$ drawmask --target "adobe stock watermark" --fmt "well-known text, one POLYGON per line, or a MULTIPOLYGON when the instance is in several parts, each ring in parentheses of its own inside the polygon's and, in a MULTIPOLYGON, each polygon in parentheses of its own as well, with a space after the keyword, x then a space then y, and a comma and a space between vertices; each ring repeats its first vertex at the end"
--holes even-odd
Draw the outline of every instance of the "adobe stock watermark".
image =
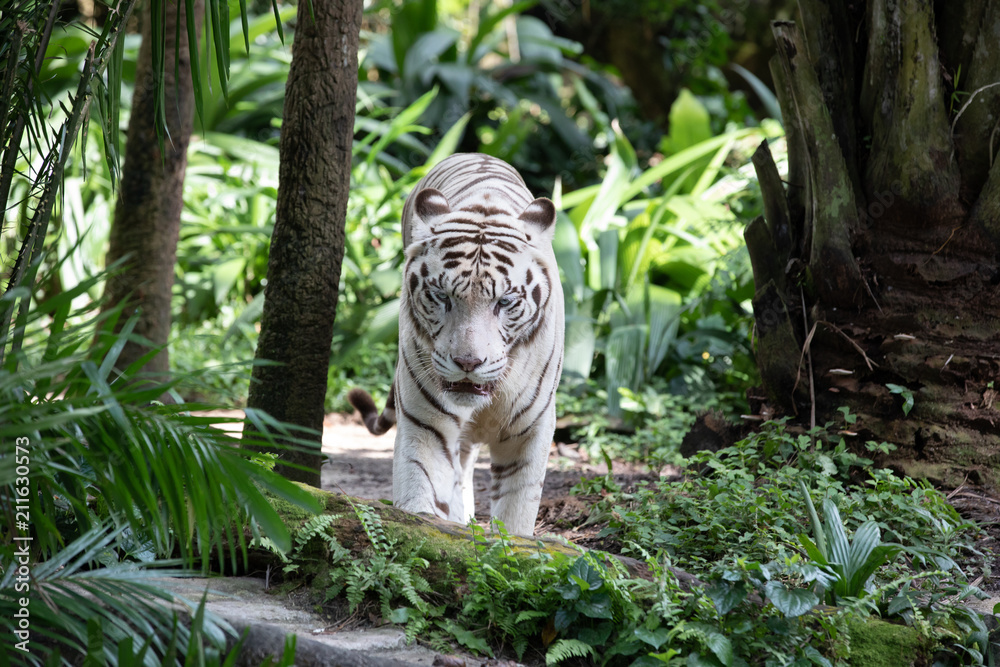
POLYGON ((14 591, 22 595, 16 601, 17 607, 14 613, 14 634, 17 640, 14 648, 25 653, 29 653, 30 631, 30 618, 29 603, 31 566, 30 545, 33 538, 30 534, 30 441, 28 437, 17 437, 15 441, 15 469, 16 475, 14 489, 15 518, 16 530, 12 538, 16 546, 11 567, 15 568, 14 591))
POLYGON ((730 6, 723 8, 717 16, 710 16, 705 25, 701 30, 687 38, 688 44, 684 50, 685 56, 691 61, 697 60, 710 45, 723 34, 727 35, 743 30, 746 13, 750 5, 750 0, 738 0, 730 6))
POLYGON ((882 217, 891 206, 896 202, 896 198, 902 194, 903 190, 903 185, 901 181, 897 179, 891 183, 888 190, 876 193, 869 201, 868 205, 858 210, 859 222, 861 226, 866 229, 871 229, 877 220, 882 217))

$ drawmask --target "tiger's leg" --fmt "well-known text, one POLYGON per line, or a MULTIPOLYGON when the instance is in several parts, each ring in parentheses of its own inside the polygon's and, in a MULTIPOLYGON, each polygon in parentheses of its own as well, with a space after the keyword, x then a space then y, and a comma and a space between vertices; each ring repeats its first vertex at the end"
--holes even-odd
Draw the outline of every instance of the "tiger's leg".
POLYGON ((508 533, 523 536, 533 535, 555 424, 555 410, 553 406, 535 422, 530 430, 490 446, 492 483, 491 488, 491 515, 503 522, 508 533))
POLYGON ((482 443, 463 441, 460 448, 460 459, 462 472, 461 487, 461 494, 463 515, 466 522, 474 520, 475 516, 474 487, 474 468, 482 443))
POLYGON ((396 507, 414 513, 427 513, 453 521, 464 521, 462 510, 455 502, 456 489, 460 500, 461 471, 457 429, 441 429, 429 425, 401 410, 394 449, 393 464, 393 502, 396 507))

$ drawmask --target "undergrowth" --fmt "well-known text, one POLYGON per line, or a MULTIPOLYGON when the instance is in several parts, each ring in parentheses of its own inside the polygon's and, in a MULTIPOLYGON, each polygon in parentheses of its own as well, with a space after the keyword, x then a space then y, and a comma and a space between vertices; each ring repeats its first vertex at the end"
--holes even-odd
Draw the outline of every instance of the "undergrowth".
MULTIPOLYGON (((871 470, 871 461, 852 453, 831 428, 796 434, 782 422, 775 422, 726 450, 695 455, 685 479, 648 484, 626 493, 610 477, 581 483, 579 493, 601 492, 589 520, 604 523, 601 534, 609 545, 645 564, 646 577, 632 576, 617 557, 595 551, 572 555, 515 549, 499 525, 489 540, 482 529, 472 526, 476 548, 464 571, 430 575, 428 562, 394 542, 371 507, 355 504, 354 512, 371 544, 362 554, 345 549, 327 529, 337 517, 316 517, 299 533, 288 571, 293 572, 318 542, 330 566, 327 597, 345 595, 352 611, 363 610, 405 627, 407 635, 440 650, 452 644, 486 656, 511 656, 530 664, 666 665, 851 665, 851 621, 875 615, 908 625, 920 642, 940 647, 941 664, 984 664, 989 635, 981 619, 959 603, 980 592, 967 584, 959 562, 971 552, 970 537, 975 527, 961 519, 937 490, 884 470, 871 470), (675 566, 702 579, 702 587, 681 585, 675 566)), ((886 450, 889 445, 869 443, 869 450, 886 450)))

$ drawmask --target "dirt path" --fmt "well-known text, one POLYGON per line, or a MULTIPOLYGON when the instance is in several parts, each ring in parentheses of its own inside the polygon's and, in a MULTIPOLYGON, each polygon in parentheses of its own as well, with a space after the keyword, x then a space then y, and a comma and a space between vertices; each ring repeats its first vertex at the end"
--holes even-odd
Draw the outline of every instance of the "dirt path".
MULTIPOLYGON (((322 469, 321 485, 323 489, 374 500, 392 498, 392 458, 395 428, 381 436, 371 436, 357 415, 331 414, 324 419, 323 452, 328 458, 322 469)), ((551 448, 542 502, 535 534, 556 532, 571 540, 587 538, 587 531, 578 531, 579 516, 587 514, 580 500, 570 494, 571 488, 584 476, 605 475, 608 468, 602 463, 590 466, 574 447, 558 443, 551 448)), ((485 523, 489 518, 489 453, 484 448, 477 462, 474 476, 477 520, 485 523)), ((652 478, 638 467, 615 463, 613 468, 616 478, 626 481, 635 478, 652 478)))

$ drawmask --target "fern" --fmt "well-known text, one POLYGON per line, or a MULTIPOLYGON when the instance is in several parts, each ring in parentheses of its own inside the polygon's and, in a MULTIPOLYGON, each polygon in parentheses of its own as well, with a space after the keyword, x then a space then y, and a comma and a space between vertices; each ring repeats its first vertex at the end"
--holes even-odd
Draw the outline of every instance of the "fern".
POLYGON ((296 535, 295 540, 295 552, 300 554, 308 543, 313 539, 318 537, 326 545, 331 548, 336 547, 340 547, 339 542, 328 532, 333 523, 344 515, 318 515, 309 519, 300 529, 296 535))
POLYGON ((279 557, 284 564, 291 563, 285 551, 280 548, 270 537, 260 536, 254 538, 248 545, 252 547, 254 546, 263 548, 279 557))
POLYGON ((559 639, 550 646, 546 654, 546 665, 555 665, 569 658, 575 657, 597 659, 593 647, 582 641, 574 639, 559 639))
POLYGON ((374 509, 368 505, 352 503, 348 497, 348 501, 354 510, 356 515, 372 545, 374 550, 381 555, 388 557, 395 543, 387 537, 380 517, 374 509))

